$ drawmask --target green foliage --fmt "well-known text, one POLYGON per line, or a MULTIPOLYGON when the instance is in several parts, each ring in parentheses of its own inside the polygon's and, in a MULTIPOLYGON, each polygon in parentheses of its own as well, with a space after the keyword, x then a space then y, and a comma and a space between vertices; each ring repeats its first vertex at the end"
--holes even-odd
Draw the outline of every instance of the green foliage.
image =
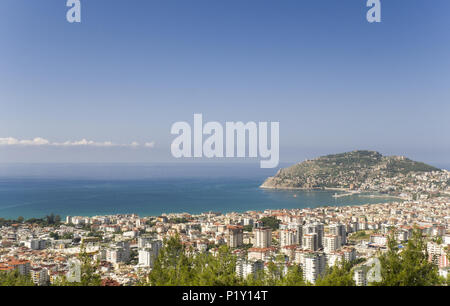
POLYGON ((74 237, 73 233, 64 233, 61 238, 62 239, 73 239, 74 237))
POLYGON ((302 268, 298 265, 292 265, 287 268, 287 272, 285 274, 285 268, 284 263, 278 262, 270 262, 267 264, 267 268, 263 271, 258 271, 256 275, 250 275, 243 281, 242 285, 251 286, 305 286, 306 284, 303 278, 302 268))
POLYGON ((52 213, 43 218, 31 218, 25 221, 25 223, 32 224, 36 224, 43 227, 50 226, 57 226, 61 224, 61 218, 59 215, 55 215, 52 213))
POLYGON ((101 286, 101 277, 98 271, 99 263, 97 262, 93 263, 91 256, 87 253, 84 245, 82 244, 80 247, 79 259, 81 263, 80 270, 81 273, 80 282, 69 282, 65 276, 64 276, 58 281, 53 285, 58 286, 101 286))
POLYGON ((172 218, 168 220, 168 223, 177 224, 190 222, 189 221, 187 218, 183 217, 181 218, 172 218))
POLYGON ((159 286, 164 286, 187 285, 191 283, 193 279, 193 272, 192 259, 186 255, 186 247, 181 242, 178 237, 172 237, 165 241, 165 246, 160 251, 153 268, 148 277, 150 285, 159 286))
POLYGON ((147 220, 146 219, 145 224, 151 226, 155 226, 157 222, 153 219, 149 220, 147 220))
POLYGON ((30 276, 22 275, 16 270, 12 270, 14 271, 4 272, 0 272, 0 286, 34 286, 34 284, 32 281, 30 276))
POLYGON ((283 271, 282 272, 283 267, 281 264, 277 264, 273 262, 269 262, 267 266, 267 270, 265 272, 263 278, 259 277, 262 283, 262 285, 272 286, 276 286, 281 280, 283 271))
POLYGON ((248 232, 252 232, 253 230, 253 225, 246 225, 243 227, 243 231, 248 232))
POLYGON ((247 250, 253 247, 253 246, 254 245, 250 243, 248 244, 244 244, 238 247, 238 248, 242 250, 249 251, 247 250))
POLYGON ((138 263, 138 251, 134 249, 133 248, 130 252, 130 258, 127 263, 128 264, 133 265, 137 265, 138 263))
POLYGON ((79 258, 81 262, 81 281, 80 285, 83 286, 99 286, 101 283, 101 278, 98 272, 98 268, 99 264, 98 262, 92 264, 92 260, 89 254, 87 254, 86 250, 83 244, 82 244, 79 258))
POLYGON ((414 229, 412 237, 404 248, 400 250, 393 231, 388 240, 388 251, 380 256, 381 272, 382 281, 373 285, 390 286, 426 286, 439 285, 440 283, 437 266, 428 260, 428 255, 426 249, 426 243, 419 229, 414 229))
POLYGON ((50 232, 49 235, 49 237, 55 239, 55 240, 59 240, 60 238, 58 234, 59 233, 54 232, 50 232))
POLYGON ((187 255, 187 249, 181 242, 178 236, 172 237, 165 241, 164 246, 161 250, 156 260, 153 268, 148 277, 148 281, 145 285, 163 286, 187 285, 202 286, 215 286, 238 285, 239 281, 235 274, 236 260, 227 246, 219 246, 217 257, 209 253, 204 253, 195 255, 187 255))
POLYGON ((288 269, 287 273, 280 280, 277 285, 284 286, 305 286, 306 284, 303 278, 303 273, 301 267, 298 265, 293 265, 288 268, 288 269))
POLYGON ((277 230, 281 221, 272 216, 268 217, 265 217, 259 220, 263 223, 263 226, 272 228, 272 230, 277 230))
POLYGON ((49 235, 52 238, 56 240, 65 239, 73 239, 73 233, 64 233, 61 237, 58 233, 54 232, 50 232, 49 235))
POLYGON ((206 286, 228 286, 239 285, 240 282, 236 275, 236 259, 227 246, 224 245, 219 247, 217 256, 214 256, 210 253, 199 254, 194 258, 193 265, 195 273, 193 285, 206 286))
POLYGON ((323 277, 319 277, 319 278, 316 282, 315 286, 356 286, 355 282, 353 279, 353 272, 352 268, 359 263, 365 260, 357 260, 350 262, 345 261, 341 264, 338 264, 330 268, 328 268, 326 273, 323 277))
POLYGON ((246 279, 240 279, 236 274, 236 257, 232 254, 227 246, 223 245, 219 247, 216 256, 209 253, 204 253, 193 255, 187 255, 187 249, 181 242, 178 237, 172 237, 166 241, 155 262, 155 264, 148 276, 148 281, 139 283, 142 285, 165 286, 184 285, 199 286, 233 286, 246 285, 250 286, 265 285, 287 285, 296 286, 304 284, 301 268, 296 265, 289 267, 287 273, 283 276, 284 262, 284 258, 278 262, 269 263, 268 267, 268 271, 259 271, 257 275, 251 275, 246 279))
POLYGON ((443 240, 441 236, 439 236, 435 238, 434 237, 433 241, 440 245, 443 243, 443 240))
POLYGON ((353 233, 349 236, 349 240, 369 240, 370 238, 370 234, 365 231, 360 231, 353 233))
POLYGON ((0 227, 5 226, 11 226, 12 224, 19 223, 17 220, 9 219, 0 218, 0 227))
POLYGON ((56 226, 61 224, 61 217, 58 215, 54 215, 53 213, 43 218, 32 218, 25 220, 24 217, 20 216, 16 220, 12 219, 8 219, 0 218, 0 227, 3 226, 10 226, 13 224, 19 223, 36 224, 43 227, 50 226, 56 226))
POLYGON ((379 152, 360 150, 349 152, 324 156, 297 164, 279 171, 276 176, 266 180, 265 185, 275 187, 312 188, 349 188, 351 184, 356 188, 368 180, 376 178, 393 177, 402 174, 408 174, 412 172, 423 172, 440 171, 440 169, 418 162, 413 161, 407 158, 392 156, 382 156, 379 152))

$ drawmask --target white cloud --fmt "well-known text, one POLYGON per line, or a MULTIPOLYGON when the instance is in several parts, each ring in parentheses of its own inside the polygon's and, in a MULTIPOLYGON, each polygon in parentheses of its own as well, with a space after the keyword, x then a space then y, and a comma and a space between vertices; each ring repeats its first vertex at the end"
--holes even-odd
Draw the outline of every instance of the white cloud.
POLYGON ((8 145, 6 146, 15 145, 35 145, 33 146, 40 145, 48 145, 50 144, 49 141, 43 138, 39 137, 37 137, 31 140, 19 140, 15 138, 11 137, 6 137, 8 138, 0 138, 0 145, 8 145))
MULTIPOLYGON (((46 146, 69 147, 91 146, 94 147, 138 147, 141 145, 137 142, 131 142, 131 144, 120 144, 114 143, 110 141, 98 142, 90 140, 84 139, 73 141, 68 140, 64 142, 50 142, 49 140, 39 137, 37 137, 31 140, 20 140, 12 137, 0 138, 0 146, 46 146)), ((143 147, 154 148, 154 142, 146 143, 143 147)))
POLYGON ((147 142, 143 145, 146 147, 150 148, 154 148, 155 144, 154 140, 153 142, 147 142))
POLYGON ((82 139, 78 141, 68 141, 61 143, 52 143, 49 145, 58 146, 98 146, 102 147, 113 146, 120 146, 109 141, 101 142, 95 142, 91 140, 82 139))

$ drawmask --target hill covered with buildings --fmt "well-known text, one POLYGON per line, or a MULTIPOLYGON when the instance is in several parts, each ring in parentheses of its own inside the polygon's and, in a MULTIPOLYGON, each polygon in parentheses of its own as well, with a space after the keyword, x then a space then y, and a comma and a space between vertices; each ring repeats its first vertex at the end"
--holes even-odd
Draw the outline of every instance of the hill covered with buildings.
POLYGON ((365 191, 375 191, 389 193, 397 193, 408 192, 410 186, 414 186, 414 191, 420 193, 421 191, 434 192, 445 191, 448 187, 448 176, 445 171, 421 162, 414 161, 403 156, 385 156, 375 151, 360 150, 350 152, 328 155, 305 161, 284 169, 280 169, 274 177, 269 177, 261 186, 262 188, 283 189, 318 189, 335 188, 365 191), (426 182, 423 186, 421 181, 426 182))

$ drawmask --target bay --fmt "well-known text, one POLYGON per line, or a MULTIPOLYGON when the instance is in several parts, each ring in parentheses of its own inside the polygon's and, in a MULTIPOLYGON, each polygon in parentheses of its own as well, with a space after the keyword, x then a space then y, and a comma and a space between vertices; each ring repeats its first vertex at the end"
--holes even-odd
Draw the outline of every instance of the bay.
POLYGON ((92 216, 96 215, 133 213, 143 216, 185 212, 194 214, 211 211, 224 213, 234 211, 238 212, 270 209, 371 204, 393 201, 393 198, 378 198, 362 197, 358 195, 334 198, 335 191, 273 190, 266 190, 258 188, 266 177, 276 173, 276 169, 260 169, 257 164, 171 164, 57 164, 53 165, 33 164, 0 165, 0 218, 35 217, 42 217, 48 214, 92 216))

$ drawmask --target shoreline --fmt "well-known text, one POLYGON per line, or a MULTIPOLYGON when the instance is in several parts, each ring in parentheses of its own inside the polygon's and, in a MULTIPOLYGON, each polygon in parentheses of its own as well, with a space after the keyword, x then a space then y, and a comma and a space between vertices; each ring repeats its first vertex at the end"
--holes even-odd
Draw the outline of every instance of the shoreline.
POLYGON ((343 197, 339 200, 332 197, 335 191, 339 193, 349 190, 345 188, 316 188, 312 189, 302 188, 269 188, 266 190, 280 189, 272 192, 259 188, 262 182, 258 179, 249 179, 247 183, 238 182, 234 184, 228 184, 228 179, 208 187, 208 182, 202 180, 193 184, 180 184, 180 191, 174 193, 174 185, 166 183, 155 185, 153 183, 137 184, 130 195, 129 186, 119 182, 109 182, 105 186, 103 182, 95 183, 82 181, 63 185, 63 194, 52 186, 31 185, 24 191, 14 188, 7 192, 3 190, 0 208, 0 218, 13 219, 23 216, 27 219, 32 218, 41 218, 51 213, 57 214, 63 217, 70 215, 82 215, 89 216, 109 214, 135 214, 151 216, 156 216, 166 213, 181 213, 185 212, 193 214, 211 211, 219 211, 223 213, 253 210, 302 208, 313 208, 319 206, 347 206, 384 203, 398 201, 396 197, 383 195, 343 197), (42 187, 48 194, 36 193, 32 190, 40 190, 42 187), (61 195, 64 195, 64 203, 60 203, 61 195), (115 197, 110 196, 113 190, 115 197), (296 192, 297 196, 293 197, 296 192))
MULTIPOLYGON (((371 205, 390 204, 394 203, 396 199, 406 200, 402 198, 393 196, 372 195, 374 196, 361 196, 361 198, 365 197, 376 198, 392 198, 392 200, 372 203, 368 203, 362 200, 360 203, 349 203, 341 205, 334 205, 330 204, 314 206, 296 207, 275 207, 277 206, 254 209, 236 209, 232 210, 224 209, 213 209, 196 212, 187 210, 183 211, 173 211, 169 212, 165 211, 160 213, 154 214, 150 213, 150 214, 133 211, 110 213, 77 213, 69 214, 53 212, 50 212, 40 216, 28 216, 24 219, 41 219, 51 214, 58 215, 62 218, 69 216, 93 217, 98 216, 125 215, 136 215, 144 217, 157 217, 163 215, 183 215, 181 214, 198 215, 213 212, 217 212, 222 214, 235 213, 244 213, 248 211, 280 210, 305 209, 314 209, 320 207, 339 207, 343 206, 350 207, 354 206, 371 205)), ((307 189, 304 188, 295 190, 316 192, 317 191, 328 191, 337 190, 340 188, 331 188, 326 190, 322 189, 307 189)), ((0 215, 0 218, 12 220, 16 220, 19 216, 13 217, 8 217, 0 215)))
POLYGON ((337 196, 333 195, 334 198, 339 198, 341 197, 357 195, 361 197, 378 198, 389 198, 405 200, 409 198, 396 195, 384 194, 374 194, 369 191, 364 191, 354 190, 349 188, 329 187, 321 187, 311 188, 299 187, 279 186, 273 187, 275 186, 264 186, 264 184, 258 187, 261 189, 274 190, 279 190, 284 191, 282 190, 296 191, 294 190, 303 191, 337 191, 346 192, 345 194, 341 194, 337 196), (362 194, 364 193, 369 193, 366 195, 362 194))
MULTIPOLYGON (((310 209, 314 209, 336 207, 352 207, 370 205, 388 205, 396 203, 394 200, 389 202, 366 203, 356 204, 350 204, 337 206, 331 205, 318 206, 314 207, 290 208, 266 208, 258 210, 253 209, 247 210, 224 211, 218 210, 213 210, 205 211, 198 213, 192 213, 187 211, 181 212, 166 212, 159 214, 141 214, 136 212, 118 213, 92 214, 76 214, 64 215, 54 214, 55 216, 58 215, 62 218, 71 217, 79 217, 88 218, 110 216, 114 216, 135 215, 141 218, 156 218, 162 216, 167 216, 178 217, 184 215, 197 216, 207 214, 213 214, 218 213, 222 215, 230 214, 241 214, 249 212, 262 212, 266 210, 275 211, 286 211, 310 209)), ((32 219, 43 219, 52 213, 48 213, 45 217, 37 217, 25 218, 24 221, 32 219)), ((4 218, 5 220, 10 221, 17 221, 17 218, 4 218)), ((66 223, 63 220, 62 223, 66 223)))

